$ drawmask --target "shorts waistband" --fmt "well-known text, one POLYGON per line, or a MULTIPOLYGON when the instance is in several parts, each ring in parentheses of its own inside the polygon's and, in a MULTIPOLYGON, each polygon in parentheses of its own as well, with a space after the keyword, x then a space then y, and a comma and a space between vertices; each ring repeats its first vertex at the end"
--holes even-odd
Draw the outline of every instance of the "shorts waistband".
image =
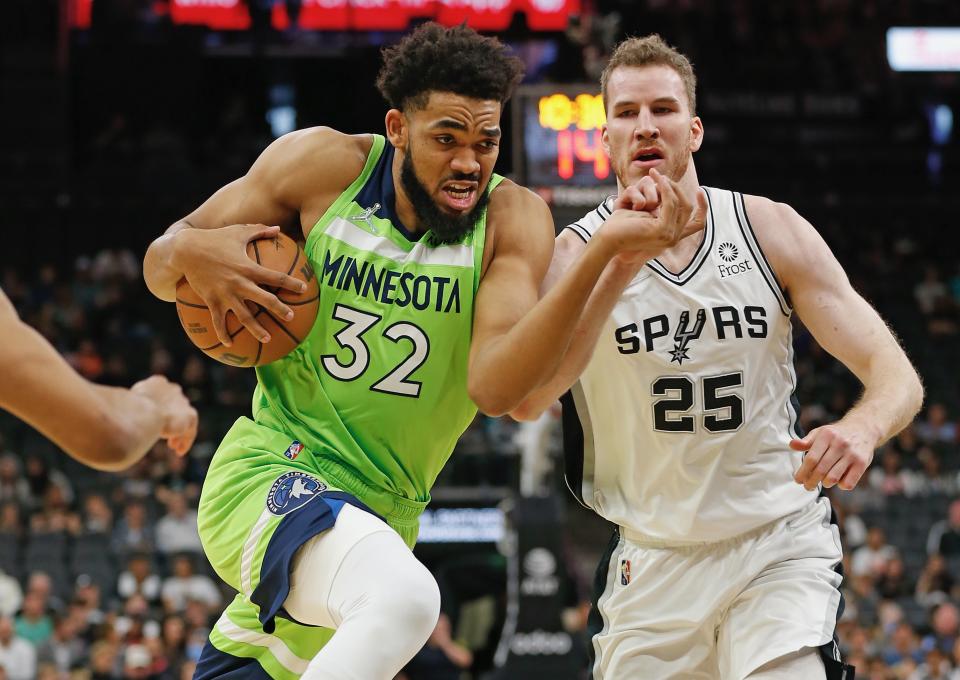
POLYGON ((681 539, 663 538, 644 534, 623 526, 619 527, 622 537, 639 547, 676 549, 695 548, 706 546, 717 546, 734 543, 753 538, 767 531, 797 513, 790 513, 742 533, 712 541, 685 541, 681 539))
POLYGON ((354 472, 329 460, 318 456, 313 459, 316 469, 334 485, 354 495, 372 509, 383 514, 384 519, 403 524, 416 523, 429 501, 416 501, 402 497, 371 484, 365 479, 354 472))

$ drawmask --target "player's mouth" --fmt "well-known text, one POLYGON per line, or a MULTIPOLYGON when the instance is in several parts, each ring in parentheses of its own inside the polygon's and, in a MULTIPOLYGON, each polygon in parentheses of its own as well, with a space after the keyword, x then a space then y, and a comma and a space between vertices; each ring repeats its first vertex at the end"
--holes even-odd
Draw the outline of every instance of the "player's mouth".
POLYGON ((664 154, 659 148, 647 148, 641 149, 634 153, 631 164, 639 168, 647 169, 657 167, 664 162, 664 154))
POLYGON ((441 196, 444 206, 455 212, 463 212, 469 210, 474 204, 476 200, 478 187, 478 183, 467 181, 453 181, 444 184, 441 188, 441 196))

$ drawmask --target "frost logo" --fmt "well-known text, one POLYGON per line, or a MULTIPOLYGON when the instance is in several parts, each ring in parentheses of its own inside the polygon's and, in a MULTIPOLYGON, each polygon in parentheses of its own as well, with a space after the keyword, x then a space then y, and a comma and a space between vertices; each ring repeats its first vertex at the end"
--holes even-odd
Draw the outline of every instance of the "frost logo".
POLYGON ((273 515, 282 516, 300 508, 315 498, 327 488, 326 484, 306 473, 298 471, 293 471, 283 475, 276 480, 269 491, 266 503, 268 509, 273 515))
POLYGON ((552 553, 546 549, 537 547, 529 551, 524 558, 523 565, 525 575, 521 583, 521 591, 522 595, 543 596, 550 596, 559 591, 559 581, 555 575, 556 569, 556 560, 552 553))
POLYGON ((738 256, 738 249, 736 245, 725 241, 718 246, 718 255, 726 262, 732 262, 736 260, 738 256))

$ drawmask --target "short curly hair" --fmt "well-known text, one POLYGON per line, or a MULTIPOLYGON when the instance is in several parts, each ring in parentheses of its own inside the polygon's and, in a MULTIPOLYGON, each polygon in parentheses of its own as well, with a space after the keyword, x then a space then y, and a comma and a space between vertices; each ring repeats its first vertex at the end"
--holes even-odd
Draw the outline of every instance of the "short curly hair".
POLYGON ((505 45, 495 38, 482 36, 466 25, 446 28, 432 21, 420 26, 396 44, 383 50, 384 63, 376 82, 378 89, 391 107, 403 110, 424 108, 431 92, 448 92, 472 98, 507 102, 523 75, 523 62, 509 54, 505 45))

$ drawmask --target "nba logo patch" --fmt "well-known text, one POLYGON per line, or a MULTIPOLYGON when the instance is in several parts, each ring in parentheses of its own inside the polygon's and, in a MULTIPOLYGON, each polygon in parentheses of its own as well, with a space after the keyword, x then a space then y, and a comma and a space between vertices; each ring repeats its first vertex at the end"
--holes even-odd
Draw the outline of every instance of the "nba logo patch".
POLYGON ((267 509, 274 515, 283 516, 302 507, 317 497, 327 489, 327 485, 318 479, 306 473, 299 471, 293 471, 280 476, 271 487, 266 500, 267 509))
POLYGON ((631 580, 631 565, 630 560, 621 560, 620 569, 620 575, 621 585, 625 586, 629 584, 631 580))
POLYGON ((297 440, 294 440, 286 450, 283 455, 290 460, 294 460, 301 453, 305 446, 297 440))

